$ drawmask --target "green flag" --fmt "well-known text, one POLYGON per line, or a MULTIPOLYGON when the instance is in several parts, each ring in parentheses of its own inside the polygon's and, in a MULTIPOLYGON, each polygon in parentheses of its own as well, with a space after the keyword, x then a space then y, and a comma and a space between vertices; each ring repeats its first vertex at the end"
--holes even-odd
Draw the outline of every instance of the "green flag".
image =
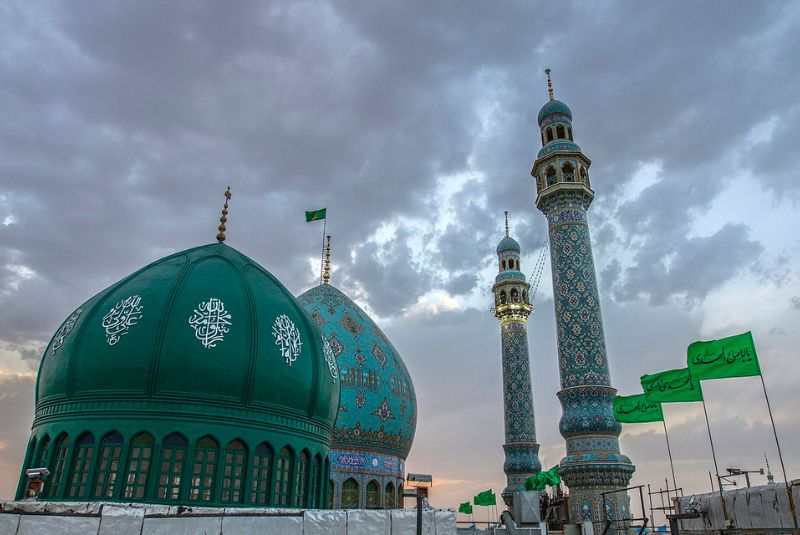
POLYGON ((458 512, 464 513, 467 514, 472 514, 473 512, 472 504, 469 501, 462 503, 459 505, 458 512))
POLYGON ((761 372, 753 340, 752 333, 749 331, 741 334, 717 340, 695 342, 689 345, 687 352, 687 363, 694 379, 701 380, 736 377, 759 376, 761 372))
POLYGON ((476 505, 487 506, 496 505, 496 495, 489 489, 478 494, 474 496, 474 504, 476 505))
POLYGON ((542 471, 528 478, 525 482, 525 490, 542 491, 548 486, 552 486, 561 482, 558 465, 557 465, 546 471, 542 471))
POLYGON ((311 222, 326 219, 326 208, 325 208, 314 211, 306 211, 305 214, 306 218, 306 222, 311 222))
POLYGON ((662 421, 664 420, 661 404, 660 402, 647 401, 645 393, 631 396, 615 396, 613 402, 614 415, 617 421, 621 423, 644 423, 662 421))
POLYGON ((665 403, 672 402, 694 402, 703 400, 702 392, 699 381, 692 377, 689 368, 671 370, 641 377, 640 381, 646 397, 648 401, 665 403))

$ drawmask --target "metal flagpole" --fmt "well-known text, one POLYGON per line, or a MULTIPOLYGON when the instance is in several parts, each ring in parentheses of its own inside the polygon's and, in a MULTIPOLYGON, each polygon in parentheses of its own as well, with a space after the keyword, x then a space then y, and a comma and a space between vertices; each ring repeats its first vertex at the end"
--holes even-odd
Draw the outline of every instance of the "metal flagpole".
POLYGON ((705 400, 702 400, 703 409, 707 425, 708 434, 712 452, 712 456, 715 468, 721 501, 721 504, 726 522, 729 518, 726 504, 724 500, 723 491, 719 473, 713 440, 710 428, 710 424, 706 408, 705 400))
POLYGON ((324 266, 325 243, 326 229, 327 217, 327 213, 325 219, 323 219, 324 225, 323 223, 322 244, 321 261, 320 280, 319 284, 322 285, 322 281, 324 266))
POLYGON ((762 386, 772 426, 782 470, 785 486, 794 523, 795 529, 798 529, 797 515, 792 493, 789 486, 781 449, 776 429, 769 399, 767 393, 762 372, 759 376, 761 380, 762 386))
POLYGON ((666 442, 669 458, 670 463, 673 482, 674 488, 677 489, 677 485, 675 476, 673 460, 671 453, 671 450, 668 435, 667 428, 664 418, 662 421, 664 428, 666 442))

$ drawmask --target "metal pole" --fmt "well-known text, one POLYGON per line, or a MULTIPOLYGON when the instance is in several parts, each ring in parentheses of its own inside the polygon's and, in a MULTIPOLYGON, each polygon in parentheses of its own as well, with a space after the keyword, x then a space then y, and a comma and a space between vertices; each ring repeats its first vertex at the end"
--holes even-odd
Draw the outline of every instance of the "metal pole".
POLYGON ((324 267, 325 242, 326 232, 327 214, 323 220, 324 224, 323 223, 322 244, 321 261, 320 280, 319 284, 322 285, 322 279, 324 267))
POLYGON ((758 374, 761 380, 763 392, 765 397, 776 443, 779 459, 781 465, 786 491, 788 498, 795 529, 798 530, 798 524, 796 508, 794 502, 792 493, 788 481, 779 440, 776 429, 770 403, 766 389, 763 374, 758 374))
POLYGON ((727 521, 729 518, 726 504, 724 499, 722 486, 719 473, 713 440, 710 428, 710 424, 707 412, 705 401, 703 399, 702 403, 704 411, 711 448, 712 452, 712 456, 718 481, 720 498, 725 520, 727 521))
POLYGON ((677 485, 676 480, 672 455, 671 454, 671 450, 669 441, 667 427, 664 419, 662 421, 664 429, 666 442, 672 475, 673 483, 674 488, 677 489, 677 485))
MULTIPOLYGON (((422 507, 423 499, 421 495, 417 494, 416 498, 417 502, 417 514, 416 531, 417 535, 422 535, 422 507)), ((419 491, 419 489, 416 490, 419 491)))

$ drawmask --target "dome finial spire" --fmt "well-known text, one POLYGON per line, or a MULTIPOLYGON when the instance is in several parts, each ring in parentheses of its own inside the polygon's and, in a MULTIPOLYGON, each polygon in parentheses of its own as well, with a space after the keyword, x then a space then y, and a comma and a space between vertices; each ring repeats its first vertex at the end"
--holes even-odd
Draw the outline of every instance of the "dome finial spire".
POLYGON ((505 235, 508 236, 509 236, 509 229, 508 216, 508 212, 507 209, 504 213, 505 215, 505 235))
POLYGON ((329 283, 330 279, 330 262, 331 240, 331 235, 326 236, 327 241, 326 245, 325 254, 324 266, 322 279, 325 284, 329 283))
POLYGON ((225 235, 228 210, 228 202, 230 199, 232 194, 231 193, 230 186, 228 186, 224 194, 226 199, 222 210, 220 220, 220 224, 218 227, 218 233, 216 237, 219 243, 225 242, 226 237, 226 233, 225 235))
POLYGON ((554 93, 551 79, 550 74, 551 71, 548 67, 545 71, 545 72, 547 76, 547 82, 548 88, 549 100, 552 101, 554 100, 554 93))

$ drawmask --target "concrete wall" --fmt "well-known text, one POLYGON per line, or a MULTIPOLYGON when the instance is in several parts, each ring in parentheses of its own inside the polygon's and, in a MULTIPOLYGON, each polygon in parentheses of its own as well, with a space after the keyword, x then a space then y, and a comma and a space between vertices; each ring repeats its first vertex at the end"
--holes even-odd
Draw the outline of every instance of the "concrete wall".
MULTIPOLYGON (((727 491, 723 493, 728 518, 732 523, 732 530, 745 530, 754 533, 764 529, 763 533, 784 531, 789 532, 793 530, 795 525, 785 485, 782 483, 727 491)), ((697 533, 718 531, 725 528, 725 514, 719 492, 682 497, 680 507, 681 512, 699 511, 703 518, 680 521, 681 531, 697 533)), ((790 486, 796 509, 800 505, 800 485, 790 486)), ((795 517, 800 521, 795 510, 795 517)))
MULTIPOLYGON (((0 502, 0 535, 40 535, 44 533, 57 533, 61 535, 223 535, 262 533, 289 535, 413 535, 416 531, 416 511, 411 509, 383 510, 289 510, 254 508, 192 508, 155 505, 106 503, 8 502, 0 502)), ((453 510, 424 510, 423 515, 423 533, 427 535, 456 535, 456 516, 453 510)))

